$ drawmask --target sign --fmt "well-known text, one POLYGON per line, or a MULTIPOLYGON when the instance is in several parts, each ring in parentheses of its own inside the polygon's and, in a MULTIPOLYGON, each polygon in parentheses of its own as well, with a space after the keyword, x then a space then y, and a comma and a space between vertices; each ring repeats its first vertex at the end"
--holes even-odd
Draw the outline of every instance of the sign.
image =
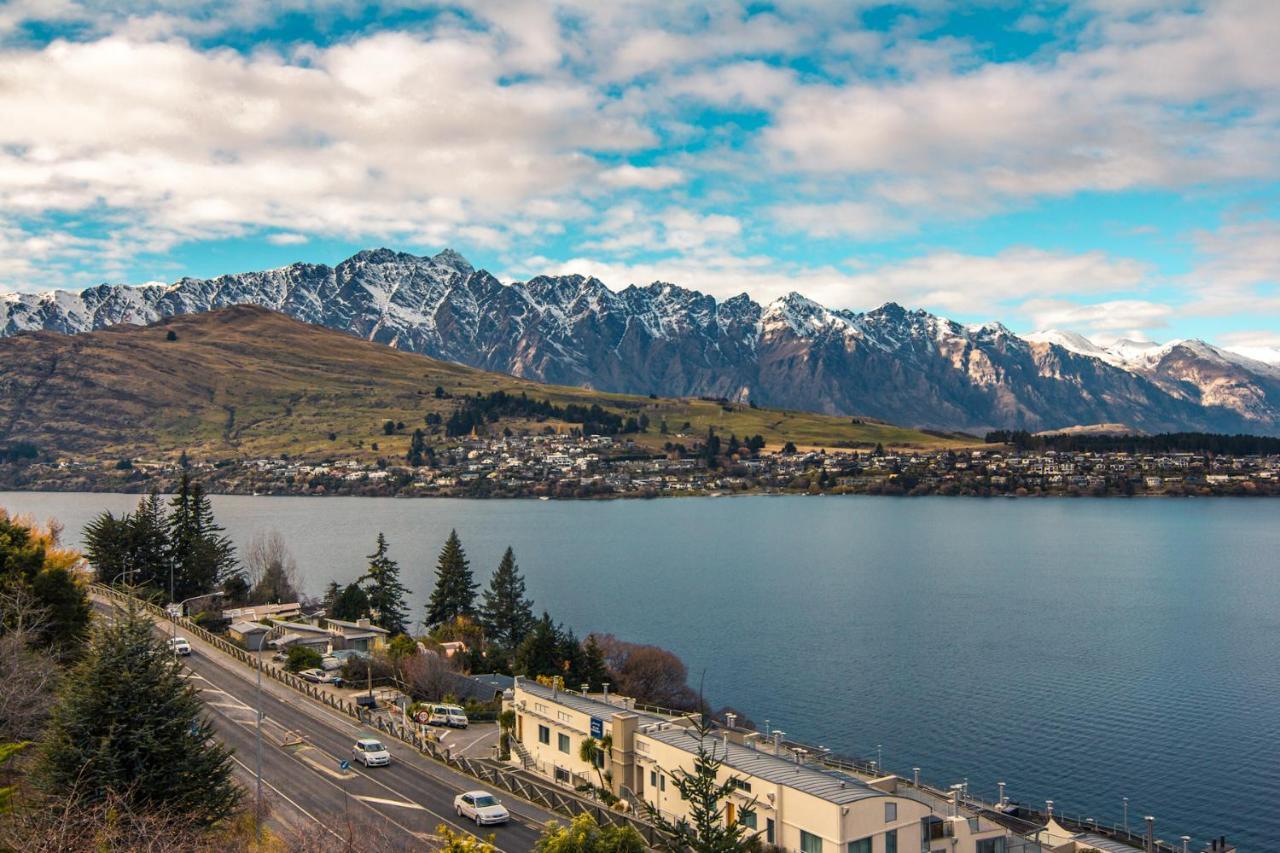
POLYGON ((343 759, 339 761, 339 771, 346 771, 350 769, 350 761, 343 759))
POLYGON ((590 720, 590 736, 594 738, 599 739, 603 737, 603 720, 593 717, 590 720))

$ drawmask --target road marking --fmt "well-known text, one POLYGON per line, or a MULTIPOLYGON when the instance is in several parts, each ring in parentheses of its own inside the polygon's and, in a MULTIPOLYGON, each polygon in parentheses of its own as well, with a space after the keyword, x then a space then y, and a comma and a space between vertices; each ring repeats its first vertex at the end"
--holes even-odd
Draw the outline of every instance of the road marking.
MULTIPOLYGON (((262 784, 275 793, 295 808, 300 813, 316 823, 336 838, 343 840, 342 836, 281 791, 266 779, 262 779, 262 784)), ((233 754, 231 758, 255 779, 257 778, 255 771, 251 770, 247 765, 233 754)))
POLYGON ((426 811, 425 807, 419 804, 411 802, 360 795, 353 795, 355 799, 370 803, 393 806, 426 811))

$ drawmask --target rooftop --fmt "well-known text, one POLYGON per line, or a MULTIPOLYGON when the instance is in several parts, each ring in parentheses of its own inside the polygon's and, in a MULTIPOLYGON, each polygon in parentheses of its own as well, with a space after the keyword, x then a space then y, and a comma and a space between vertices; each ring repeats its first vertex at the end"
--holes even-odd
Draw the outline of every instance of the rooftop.
MULTIPOLYGON (((837 804, 845 804, 873 797, 888 796, 883 792, 875 789, 853 776, 804 764, 761 750, 724 740, 714 734, 707 737, 707 748, 727 766, 756 778, 783 785, 837 804)), ((678 726, 665 726, 640 733, 648 737, 694 754, 700 742, 696 730, 678 726)))
POLYGON ((642 719, 640 725, 668 721, 665 718, 639 711, 635 711, 612 703, 608 703, 566 690, 556 690, 520 676, 516 684, 517 688, 534 695, 554 701, 561 705, 586 714, 603 719, 610 719, 615 713, 633 713, 642 719))

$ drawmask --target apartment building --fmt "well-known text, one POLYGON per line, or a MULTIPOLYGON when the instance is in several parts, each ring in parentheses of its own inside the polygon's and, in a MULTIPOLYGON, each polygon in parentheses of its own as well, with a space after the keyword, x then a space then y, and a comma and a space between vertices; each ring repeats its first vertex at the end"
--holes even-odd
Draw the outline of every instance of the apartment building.
POLYGON ((726 804, 726 819, 742 823, 781 849, 803 853, 1006 853, 1006 830, 979 817, 964 815, 891 776, 869 780, 828 769, 799 754, 785 754, 781 742, 762 742, 758 734, 720 729, 702 739, 691 719, 640 712, 622 699, 595 698, 553 688, 519 678, 512 689, 506 706, 516 711, 516 741, 511 761, 527 770, 567 786, 605 781, 608 787, 639 810, 646 804, 674 821, 687 816, 687 806, 674 783, 680 772, 693 773, 700 745, 722 762, 721 781, 736 778, 736 790, 726 804), (611 748, 594 762, 582 760, 581 745, 586 738, 608 739, 611 748))

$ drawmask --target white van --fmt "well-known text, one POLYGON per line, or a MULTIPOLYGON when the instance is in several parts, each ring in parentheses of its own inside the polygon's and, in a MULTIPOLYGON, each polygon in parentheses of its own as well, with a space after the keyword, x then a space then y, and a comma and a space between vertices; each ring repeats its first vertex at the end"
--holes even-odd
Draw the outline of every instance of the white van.
POLYGON ((428 724, 466 729, 469 723, 464 711, 460 706, 454 705, 439 704, 431 706, 428 724))

